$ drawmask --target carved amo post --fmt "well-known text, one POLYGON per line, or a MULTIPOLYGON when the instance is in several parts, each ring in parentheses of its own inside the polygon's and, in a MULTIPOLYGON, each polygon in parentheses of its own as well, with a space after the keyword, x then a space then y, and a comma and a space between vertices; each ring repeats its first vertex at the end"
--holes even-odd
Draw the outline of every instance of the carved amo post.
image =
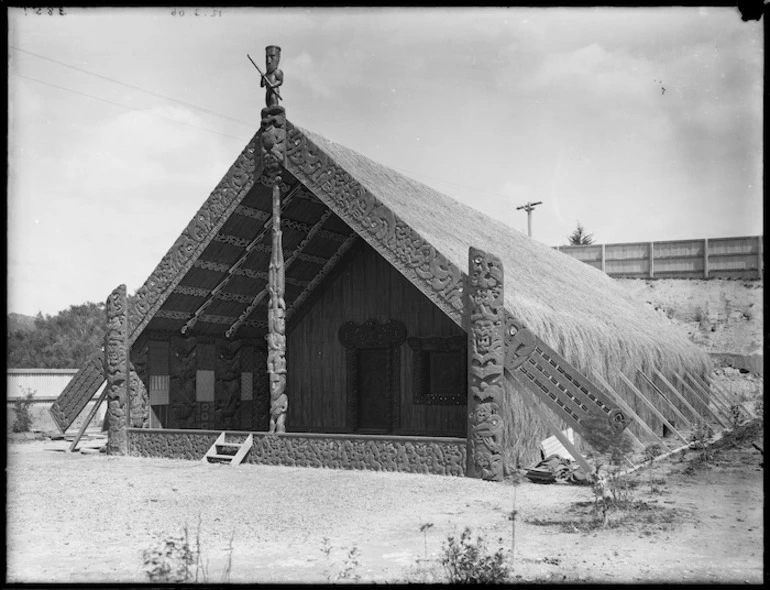
POLYGON ((130 418, 129 391, 128 316, 127 311, 128 307, 126 285, 119 285, 106 300, 107 330, 105 336, 104 365, 107 393, 107 411, 108 433, 107 453, 111 455, 126 455, 128 451, 127 430, 130 418))
POLYGON ((272 187, 272 250, 268 276, 269 302, 268 306, 267 363, 270 391, 270 412, 269 433, 285 433, 285 423, 288 401, 286 391, 286 345, 285 322, 286 311, 285 294, 285 270, 282 245, 281 218, 281 173, 286 151, 286 124, 285 109, 277 104, 281 94, 276 90, 283 82, 283 73, 278 67, 280 59, 280 47, 269 45, 266 49, 266 74, 262 77, 261 85, 266 87, 266 108, 261 110, 262 120, 261 151, 263 166, 262 184, 272 187))
POLYGON ((466 309, 468 314, 468 404, 469 417, 467 440, 467 457, 466 476, 494 481, 502 481, 504 473, 504 423, 499 411, 504 391, 504 370, 505 354, 504 331, 503 268, 500 259, 488 253, 471 247, 469 251, 469 266, 466 309))

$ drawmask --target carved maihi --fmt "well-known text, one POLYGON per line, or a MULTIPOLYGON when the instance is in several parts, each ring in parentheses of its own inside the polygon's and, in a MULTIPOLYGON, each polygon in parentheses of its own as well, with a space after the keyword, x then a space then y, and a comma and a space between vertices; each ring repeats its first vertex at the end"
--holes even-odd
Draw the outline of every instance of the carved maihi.
POLYGON ((503 268, 499 258, 475 248, 469 248, 468 299, 466 309, 469 314, 468 373, 469 396, 468 401, 469 416, 468 457, 467 474, 472 477, 480 477, 486 480, 499 481, 503 479, 504 424, 498 410, 504 393, 503 376, 505 359, 503 281, 503 268))

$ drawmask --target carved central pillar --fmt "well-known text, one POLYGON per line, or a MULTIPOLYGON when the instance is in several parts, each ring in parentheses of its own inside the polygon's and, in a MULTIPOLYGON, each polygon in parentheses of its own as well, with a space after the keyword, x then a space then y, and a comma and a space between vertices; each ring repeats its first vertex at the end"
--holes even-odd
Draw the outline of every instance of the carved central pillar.
POLYGON ((468 402, 469 420, 467 434, 467 476, 501 482, 504 474, 504 422, 499 412, 504 392, 504 369, 505 355, 504 332, 503 268, 500 259, 488 253, 471 247, 469 251, 469 264, 466 312, 468 316, 468 402))
POLYGON ((284 433, 288 399, 286 392, 285 269, 282 245, 281 216, 281 171, 284 163, 286 148, 286 124, 285 109, 277 104, 281 98, 278 88, 283 82, 283 73, 278 67, 280 59, 280 47, 269 45, 266 49, 266 74, 262 76, 261 85, 266 87, 266 108, 262 109, 261 140, 260 144, 263 167, 262 184, 272 187, 272 249, 268 275, 268 285, 269 301, 268 305, 267 364, 270 392, 270 412, 269 433, 284 433))
POLYGON ((107 453, 111 455, 126 455, 128 451, 127 429, 129 425, 130 414, 129 399, 129 374, 127 294, 125 285, 121 285, 111 293, 106 302, 107 328, 105 336, 104 363, 107 393, 106 397, 107 405, 108 438, 107 453))

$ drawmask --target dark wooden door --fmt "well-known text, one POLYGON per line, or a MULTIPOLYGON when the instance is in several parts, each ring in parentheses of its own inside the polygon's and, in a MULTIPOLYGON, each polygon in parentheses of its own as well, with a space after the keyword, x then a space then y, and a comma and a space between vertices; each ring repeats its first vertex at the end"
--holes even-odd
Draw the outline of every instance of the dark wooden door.
POLYGON ((389 359, 391 352, 387 347, 380 349, 359 349, 358 393, 359 395, 358 430, 364 432, 389 432, 391 427, 391 380, 389 359))

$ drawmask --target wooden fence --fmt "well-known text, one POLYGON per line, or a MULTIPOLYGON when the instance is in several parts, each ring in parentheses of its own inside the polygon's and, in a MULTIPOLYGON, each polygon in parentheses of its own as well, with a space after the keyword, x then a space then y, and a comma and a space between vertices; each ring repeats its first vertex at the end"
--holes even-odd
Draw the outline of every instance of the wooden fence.
POLYGON ((557 246, 556 249, 617 278, 722 278, 763 279, 763 251, 762 236, 724 238, 670 241, 605 244, 594 244, 586 246, 557 246))

